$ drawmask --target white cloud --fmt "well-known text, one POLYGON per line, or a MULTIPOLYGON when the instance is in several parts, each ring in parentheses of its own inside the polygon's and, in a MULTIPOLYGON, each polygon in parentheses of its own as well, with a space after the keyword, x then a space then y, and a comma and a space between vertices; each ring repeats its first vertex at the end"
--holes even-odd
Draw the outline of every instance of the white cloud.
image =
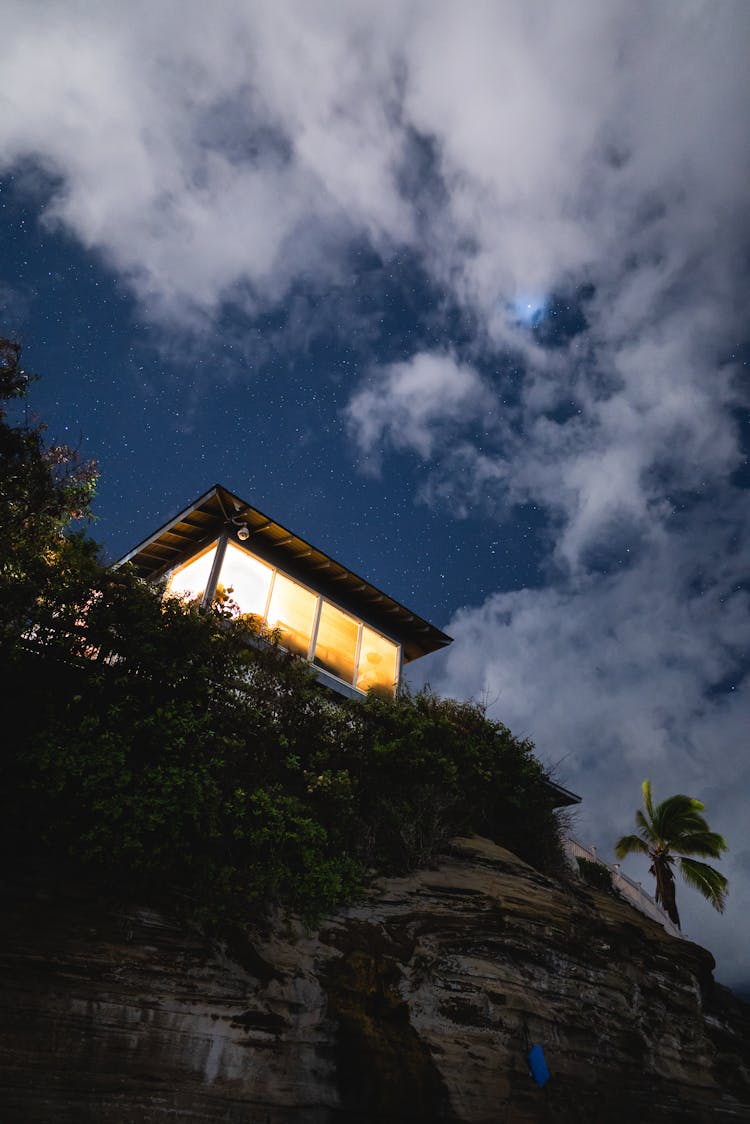
POLYGON ((695 246, 736 236, 722 219, 744 196, 748 168, 741 103, 748 89, 744 50, 750 15, 744 4, 665 3, 655 8, 587 2, 535 9, 521 3, 459 5, 447 2, 363 6, 338 3, 225 3, 209 14, 203 4, 165 0, 157 9, 138 0, 128 5, 10 3, 0 50, 5 85, 0 117, 0 149, 5 167, 26 156, 39 160, 60 180, 49 213, 126 274, 152 314, 189 316, 252 289, 256 300, 278 300, 295 279, 309 280, 332 269, 337 247, 356 231, 385 251, 403 242, 424 256, 436 278, 483 316, 484 328, 497 338, 518 337, 508 316, 509 305, 521 292, 544 290, 583 273, 620 284, 627 259, 643 258, 631 296, 635 307, 678 275, 695 246), (414 133, 431 140, 442 185, 425 214, 399 189, 414 133))
POLYGON ((740 6, 665 4, 652 8, 582 3, 564 6, 481 5, 470 20, 458 5, 442 5, 436 18, 418 24, 410 50, 406 102, 408 113, 418 128, 435 137, 442 174, 448 186, 446 207, 429 247, 433 268, 450 278, 471 306, 482 308, 488 330, 503 340, 513 336, 505 301, 528 289, 540 292, 583 274, 619 284, 630 270, 634 301, 651 298, 677 279, 689 257, 696 272, 704 267, 698 252, 719 240, 728 248, 737 237, 727 213, 744 200, 749 155, 743 134, 748 85, 741 42, 750 14, 740 6))
MULTIPOLYGON (((726 835, 732 851, 724 867, 732 884, 728 913, 718 926, 708 908, 686 887, 679 899, 686 931, 696 939, 709 932, 725 979, 748 978, 746 946, 735 938, 750 900, 746 868, 750 845, 750 822, 747 815, 750 767, 747 755, 747 724, 750 684, 739 676, 747 661, 749 595, 738 586, 746 571, 748 541, 729 545, 730 527, 704 513, 687 530, 668 535, 633 568, 547 588, 495 594, 477 608, 460 610, 446 626, 455 643, 428 671, 433 688, 445 693, 488 700, 490 711, 518 735, 532 737, 542 758, 555 769, 562 782, 583 796, 576 831, 586 842, 597 844, 601 855, 614 862, 613 840, 631 828, 642 778, 651 777, 659 799, 681 790, 705 800, 711 825, 726 835)), ((646 871, 631 870, 648 885, 646 871)))
POLYGON ((450 354, 420 353, 408 361, 373 370, 369 380, 353 394, 346 411, 348 428, 365 456, 377 460, 386 449, 413 450, 426 460, 432 456, 440 439, 454 427, 460 427, 495 408, 495 398, 473 368, 458 362, 450 354))
POLYGON ((5 89, 0 118, 0 149, 5 167, 27 156, 40 161, 59 181, 48 212, 48 221, 61 223, 125 274, 151 314, 180 320, 214 311, 221 300, 236 297, 235 286, 250 286, 256 301, 277 301, 293 280, 318 277, 330 268, 330 249, 358 229, 381 245, 410 236, 409 208, 395 187, 403 134, 390 121, 394 61, 373 44, 373 33, 358 17, 336 22, 336 8, 311 4, 287 6, 227 4, 209 15, 204 5, 166 2, 155 12, 152 5, 10 5, 0 51, 5 89))

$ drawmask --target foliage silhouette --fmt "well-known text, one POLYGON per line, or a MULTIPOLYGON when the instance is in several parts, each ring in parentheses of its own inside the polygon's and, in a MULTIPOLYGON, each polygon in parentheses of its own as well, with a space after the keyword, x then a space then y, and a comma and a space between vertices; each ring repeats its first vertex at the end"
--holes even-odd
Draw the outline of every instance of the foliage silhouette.
POLYGON ((0 636, 7 644, 15 641, 31 615, 61 580, 69 581, 73 575, 85 571, 88 559, 96 554, 96 546, 79 536, 61 534, 74 520, 88 519, 97 476, 96 464, 82 460, 78 452, 66 444, 45 444, 45 425, 25 418, 17 425, 8 424, 8 402, 25 396, 33 378, 22 369, 19 344, 0 338, 0 547, 0 636))

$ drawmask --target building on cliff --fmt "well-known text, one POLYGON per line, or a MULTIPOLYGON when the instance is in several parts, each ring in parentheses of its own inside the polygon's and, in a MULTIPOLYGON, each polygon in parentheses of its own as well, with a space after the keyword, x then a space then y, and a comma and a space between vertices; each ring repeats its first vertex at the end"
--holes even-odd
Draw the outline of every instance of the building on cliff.
POLYGON ((218 589, 227 592, 242 612, 254 616, 261 625, 277 634, 282 647, 310 661, 321 683, 339 693, 357 698, 371 689, 393 695, 398 688, 403 664, 450 645, 451 638, 374 586, 217 483, 117 562, 130 562, 141 576, 150 581, 165 580, 168 593, 201 598, 203 605, 212 604, 218 589))
MULTIPOLYGON (((217 483, 118 561, 117 565, 132 564, 140 576, 149 581, 164 581, 167 593, 201 599, 203 605, 210 605, 220 590, 228 594, 242 612, 255 617, 260 625, 275 633, 281 646, 309 661, 322 685, 348 697, 362 699, 370 689, 393 696, 398 689, 404 664, 450 645, 452 638, 344 566, 217 483)), ((557 807, 578 804, 581 797, 550 780, 546 781, 557 807)))

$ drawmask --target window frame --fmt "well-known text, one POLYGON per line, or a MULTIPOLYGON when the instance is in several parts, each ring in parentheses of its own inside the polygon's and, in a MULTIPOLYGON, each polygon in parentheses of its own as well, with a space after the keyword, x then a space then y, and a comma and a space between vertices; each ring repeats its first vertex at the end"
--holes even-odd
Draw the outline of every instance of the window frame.
MULTIPOLYGON (((367 692, 358 687, 359 667, 362 652, 363 632, 365 627, 396 648, 394 680, 390 688, 392 695, 396 694, 400 683, 403 665, 403 647, 401 643, 320 590, 315 588, 249 548, 243 543, 235 542, 225 532, 203 547, 192 556, 172 568, 167 575, 167 595, 172 574, 176 573, 213 547, 217 549, 213 567, 202 600, 203 606, 209 606, 214 600, 229 546, 242 552, 271 570, 271 577, 261 622, 267 624, 268 614, 278 573, 311 594, 316 598, 307 654, 304 658, 316 671, 354 691, 358 697, 366 697, 367 692), (325 602, 354 621, 357 628, 353 676, 351 681, 344 679, 327 669, 319 666, 314 661, 322 611, 325 602)), ((280 641, 280 646, 285 652, 289 650, 280 641)))

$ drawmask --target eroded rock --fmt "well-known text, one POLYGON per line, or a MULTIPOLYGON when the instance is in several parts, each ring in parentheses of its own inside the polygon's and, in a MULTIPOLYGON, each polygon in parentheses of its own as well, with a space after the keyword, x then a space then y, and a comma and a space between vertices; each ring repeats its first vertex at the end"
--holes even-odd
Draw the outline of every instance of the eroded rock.
POLYGON ((162 912, 93 899, 81 888, 6 887, 1 947, 3 988, 0 1015, 0 1119, 3 1123, 148 1124, 179 1121, 332 1124, 339 1121, 459 1121, 476 1124, 558 1121, 595 1122, 744 1120, 750 1117, 750 1009, 713 981, 711 954, 689 942, 676 940, 622 901, 585 887, 561 888, 486 839, 457 840, 435 868, 377 884, 366 902, 327 919, 315 936, 283 923, 232 949, 209 942, 162 912), (531 1043, 541 1043, 552 1075, 544 1089, 534 1085, 526 1060, 531 1043))

